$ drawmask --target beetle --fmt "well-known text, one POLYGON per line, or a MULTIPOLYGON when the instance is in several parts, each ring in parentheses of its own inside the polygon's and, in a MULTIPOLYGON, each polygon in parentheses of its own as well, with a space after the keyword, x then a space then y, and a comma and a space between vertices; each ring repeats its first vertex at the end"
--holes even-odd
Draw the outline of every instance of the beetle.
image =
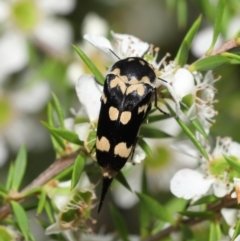
POLYGON ((134 150, 137 142, 139 129, 144 120, 151 109, 154 92, 155 94, 155 106, 162 112, 156 105, 156 84, 157 78, 153 66, 142 58, 136 57, 129 57, 118 61, 108 70, 105 80, 102 97, 101 98, 101 105, 98 123, 96 141, 96 158, 98 163, 102 169, 103 174, 102 189, 98 210, 98 214, 100 212, 104 199, 113 179, 116 175, 123 167, 129 158, 133 156, 134 150))

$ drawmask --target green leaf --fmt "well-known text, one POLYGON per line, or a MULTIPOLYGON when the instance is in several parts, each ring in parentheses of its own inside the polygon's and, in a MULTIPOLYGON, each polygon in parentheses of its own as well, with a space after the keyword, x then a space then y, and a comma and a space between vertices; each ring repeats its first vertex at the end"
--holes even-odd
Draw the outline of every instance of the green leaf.
POLYGON ((129 233, 125 222, 120 213, 113 205, 110 205, 110 210, 114 225, 116 229, 117 230, 120 237, 123 241, 129 241, 128 234, 129 233))
MULTIPOLYGON (((60 152, 65 150, 65 145, 63 140, 55 133, 51 133, 51 139, 54 147, 58 154, 59 152, 60 154, 60 152)), ((53 126, 52 125, 42 121, 41 122, 47 129, 49 128, 53 128, 53 126)))
MULTIPOLYGON (((200 152, 206 159, 208 159, 208 155, 206 151, 199 141, 197 139, 193 133, 191 131, 180 118, 176 117, 178 118, 175 118, 179 125, 180 125, 182 129, 185 133, 190 139, 200 152)), ((173 116, 174 112, 172 108, 166 103, 166 104, 167 107, 173 116)))
POLYGON ((83 61, 88 67, 99 82, 99 83, 104 84, 105 79, 104 77, 101 73, 93 63, 82 50, 73 45, 73 47, 77 53, 83 61))
POLYGON ((232 63, 232 62, 238 64, 240 63, 240 55, 238 54, 231 53, 227 52, 224 52, 219 55, 222 56, 229 58, 231 62, 230 63, 232 63))
POLYGON ((154 216, 164 221, 168 222, 172 224, 174 223, 174 221, 173 217, 168 210, 168 209, 159 203, 154 199, 151 197, 145 194, 137 193, 138 196, 142 205, 154 216))
POLYGON ((65 129, 64 122, 64 117, 62 109, 59 101, 57 97, 53 92, 52 94, 52 98, 53 104, 55 108, 59 122, 61 128, 64 129, 65 129))
POLYGON ((194 235, 190 228, 186 225, 180 225, 181 230, 183 234, 184 240, 185 241, 195 241, 194 235))
POLYGON ((152 157, 152 152, 151 147, 147 144, 145 140, 141 138, 138 138, 138 143, 139 145, 144 151, 147 155, 148 157, 152 157))
POLYGON ((21 205, 17 202, 13 201, 11 201, 11 205, 13 210, 13 212, 15 216, 20 229, 26 241, 30 239, 30 235, 29 222, 27 215, 25 211, 21 205))
POLYGON ((51 134, 59 136, 64 139, 72 143, 79 145, 83 145, 83 144, 82 140, 81 142, 77 134, 74 132, 67 130, 63 129, 55 128, 50 127, 47 123, 43 122, 41 123, 49 130, 51 134))
POLYGON ((227 57, 219 55, 214 55, 216 56, 211 56, 200 59, 195 62, 188 67, 189 71, 193 72, 196 71, 205 71, 214 69, 223 65, 224 64, 230 63, 230 61, 227 57))
POLYGON ((48 200, 47 202, 46 200, 44 208, 48 218, 51 223, 54 223, 55 221, 54 217, 53 216, 53 212, 50 204, 48 200))
POLYGON ((213 37, 211 45, 206 54, 206 55, 210 55, 212 51, 217 40, 219 34, 221 30, 221 25, 223 17, 225 7, 226 3, 226 0, 218 0, 218 4, 216 9, 216 13, 214 26, 214 30, 213 37))
POLYGON ((19 188, 21 184, 23 177, 25 173, 27 162, 27 158, 26 147, 24 146, 22 146, 19 151, 16 158, 14 168, 13 174, 12 187, 13 190, 18 191, 19 188))
POLYGON ((83 155, 79 154, 75 160, 74 162, 72 175, 71 184, 71 189, 73 189, 77 184, 80 178, 84 168, 85 164, 85 157, 83 155))
POLYGON ((203 127, 200 121, 196 118, 195 118, 191 120, 190 120, 193 125, 199 133, 203 135, 204 138, 208 139, 208 136, 203 127))
POLYGON ((213 203, 219 200, 219 198, 214 195, 207 195, 209 196, 205 196, 199 199, 192 204, 190 205, 195 205, 208 204, 213 203))
POLYGON ((42 189, 39 200, 36 214, 39 215, 41 212, 42 214, 42 212, 44 208, 45 207, 47 194, 44 189, 42 189))
POLYGON ((224 155, 225 160, 226 160, 231 167, 237 172, 240 173, 240 163, 232 157, 224 155))
POLYGON ((181 66, 183 66, 185 64, 186 64, 188 57, 188 53, 192 43, 194 37, 196 33, 197 32, 201 22, 202 17, 201 14, 193 24, 192 26, 183 40, 183 41, 180 47, 176 56, 175 61, 181 66))
POLYGON ((151 123, 163 120, 170 118, 172 117, 167 115, 161 114, 159 115, 149 115, 147 118, 147 123, 151 123))
POLYGON ((9 231, 7 227, 3 226, 0 226, 0 241, 14 241, 13 236, 9 231))
POLYGON ((217 222, 211 222, 210 224, 210 228, 209 241, 213 241, 220 240, 222 235, 221 232, 220 224, 217 222))
POLYGON ((192 218, 196 218, 211 219, 215 217, 215 213, 210 211, 195 212, 191 211, 183 211, 179 212, 181 215, 186 216, 192 218))
POLYGON ((6 189, 9 190, 11 189, 9 188, 11 188, 14 175, 14 162, 11 162, 9 168, 7 178, 6 185, 6 189))
POLYGON ((144 137, 145 138, 163 138, 170 137, 170 135, 163 132, 155 128, 151 127, 150 127, 147 125, 143 125, 142 127, 141 125, 140 132, 140 136, 144 137))
POLYGON ((182 28, 186 26, 187 14, 188 14, 187 9, 187 5, 186 0, 178 0, 177 3, 177 13, 178 21, 177 19, 178 25, 181 29, 182 28))
POLYGON ((115 179, 119 182, 127 189, 131 192, 132 192, 131 188, 127 181, 125 177, 122 173, 121 170, 117 175, 115 179))
POLYGON ((55 176, 54 175, 54 180, 66 180, 66 177, 70 177, 70 175, 72 172, 73 168, 73 164, 71 164, 71 165, 59 173, 55 176))
POLYGON ((236 238, 240 233, 240 219, 239 219, 235 228, 235 230, 232 237, 231 241, 235 240, 236 238))

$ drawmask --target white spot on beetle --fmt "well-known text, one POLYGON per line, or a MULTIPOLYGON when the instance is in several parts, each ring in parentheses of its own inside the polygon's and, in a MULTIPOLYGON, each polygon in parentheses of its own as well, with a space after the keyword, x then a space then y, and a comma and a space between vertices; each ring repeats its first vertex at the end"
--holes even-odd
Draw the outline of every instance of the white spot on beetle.
POLYGON ((130 94, 135 91, 136 91, 139 96, 143 96, 143 95, 145 91, 145 89, 143 85, 141 84, 137 84, 139 85, 131 85, 127 88, 126 95, 130 94))
POLYGON ((139 107, 138 108, 138 114, 140 114, 142 112, 146 113, 148 106, 149 105, 143 105, 139 107))

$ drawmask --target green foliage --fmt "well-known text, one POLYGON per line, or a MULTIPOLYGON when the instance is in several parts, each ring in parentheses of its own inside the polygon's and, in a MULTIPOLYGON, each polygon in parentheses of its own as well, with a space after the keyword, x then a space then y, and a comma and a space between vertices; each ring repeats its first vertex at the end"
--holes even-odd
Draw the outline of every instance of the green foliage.
POLYGON ((75 159, 72 173, 71 188, 72 189, 76 186, 79 180, 84 169, 85 163, 85 157, 83 155, 79 154, 76 159, 75 159))

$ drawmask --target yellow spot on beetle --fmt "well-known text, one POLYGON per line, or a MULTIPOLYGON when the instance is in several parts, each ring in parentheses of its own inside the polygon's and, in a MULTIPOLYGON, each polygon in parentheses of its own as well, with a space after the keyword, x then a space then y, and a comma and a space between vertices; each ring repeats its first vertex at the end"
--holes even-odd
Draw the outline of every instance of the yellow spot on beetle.
POLYGON ((136 91, 139 96, 142 96, 144 94, 145 90, 144 86, 141 84, 137 84, 139 85, 130 85, 127 90, 126 95, 130 94, 135 91, 136 91))
POLYGON ((120 117, 120 122, 124 125, 125 125, 130 121, 132 113, 129 111, 126 111, 122 112, 122 113, 120 117))
POLYGON ((144 66, 145 64, 146 63, 142 60, 139 60, 140 64, 144 66))
POLYGON ((98 137, 97 136, 96 145, 97 150, 104 151, 108 152, 110 149, 110 143, 108 139, 104 136, 103 135, 100 139, 100 141, 98 137))
POLYGON ((138 110, 138 114, 142 112, 146 112, 148 107, 148 105, 143 105, 139 107, 138 110))
POLYGON ((120 87, 122 93, 124 94, 126 90, 126 86, 124 82, 120 80, 117 76, 115 79, 111 80, 110 85, 111 88, 114 88, 118 86, 120 87))
POLYGON ((124 158, 128 158, 132 150, 132 146, 131 145, 128 149, 126 143, 124 142, 120 142, 122 143, 117 144, 114 149, 114 154, 124 158))
POLYGON ((119 113, 118 109, 112 106, 109 108, 109 116, 110 120, 114 121, 118 119, 119 113))
POLYGON ((105 94, 103 93, 101 98, 104 103, 105 105, 107 101, 107 98, 105 94))

